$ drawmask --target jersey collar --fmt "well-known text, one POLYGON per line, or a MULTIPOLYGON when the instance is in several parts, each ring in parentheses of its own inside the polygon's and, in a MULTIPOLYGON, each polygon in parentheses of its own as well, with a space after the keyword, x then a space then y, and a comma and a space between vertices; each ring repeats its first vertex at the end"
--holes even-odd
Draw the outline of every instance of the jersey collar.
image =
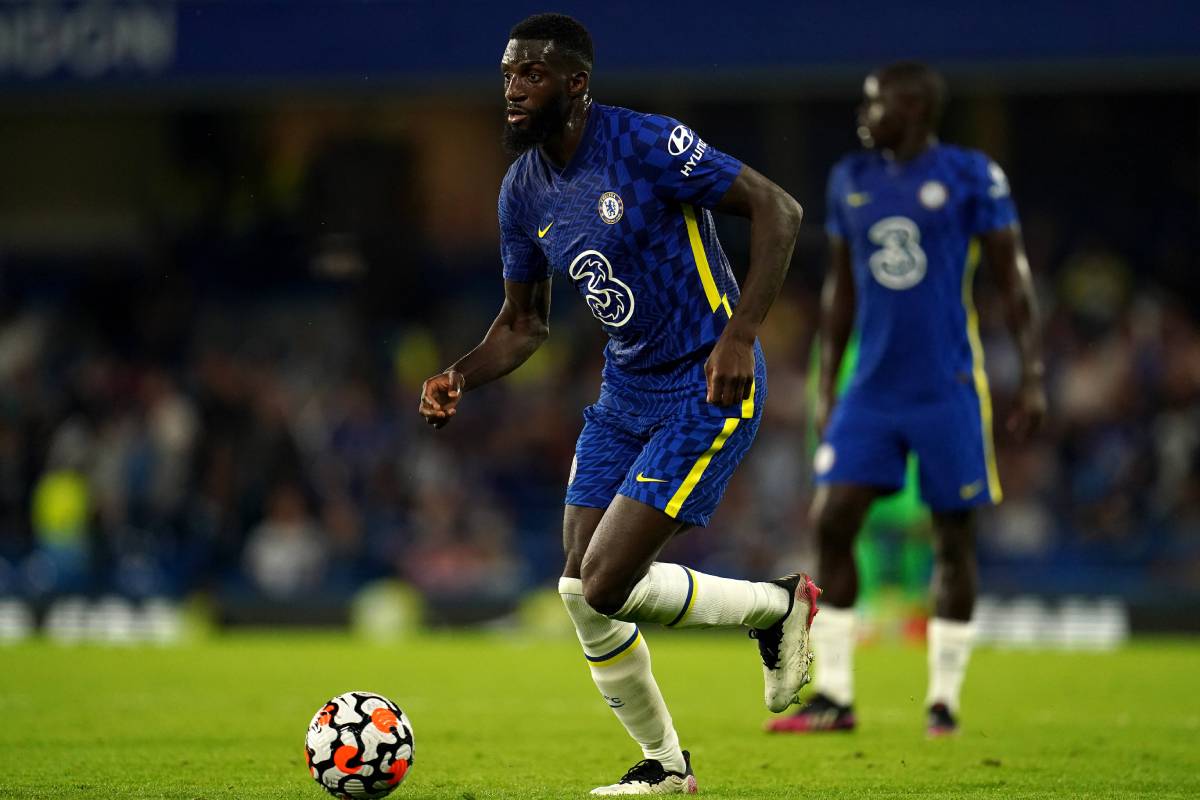
POLYGON ((899 175, 905 174, 922 164, 940 149, 942 143, 935 139, 930 145, 908 161, 898 161, 884 156, 881 151, 877 151, 880 161, 890 174, 899 175))
POLYGON ((603 108, 600 104, 593 102, 588 111, 585 127, 579 143, 571 158, 561 171, 557 170, 538 148, 537 152, 539 158, 551 174, 560 180, 569 181, 585 165, 589 162, 592 153, 597 145, 599 127, 599 119, 603 108))

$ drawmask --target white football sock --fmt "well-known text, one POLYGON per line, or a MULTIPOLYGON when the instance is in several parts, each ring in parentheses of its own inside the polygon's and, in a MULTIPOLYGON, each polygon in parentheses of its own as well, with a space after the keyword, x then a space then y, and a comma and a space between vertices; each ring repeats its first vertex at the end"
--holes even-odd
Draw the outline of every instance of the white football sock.
POLYGON ((821 608, 813 623, 810 635, 812 650, 816 655, 814 689, 840 705, 847 706, 853 704, 853 663, 856 640, 856 611, 852 608, 838 608, 826 605, 821 608))
POLYGON ((974 636, 972 623, 935 617, 928 624, 927 632, 929 681, 927 699, 927 707, 939 702, 945 703, 953 714, 958 712, 961 689, 970 655, 974 636))
POLYGON ((645 576, 634 587, 622 608, 613 614, 613 618, 634 622, 654 622, 673 627, 711 627, 744 626, 759 628, 769 627, 789 611, 791 599, 786 589, 771 583, 728 579, 697 572, 677 564, 654 562, 645 576))
POLYGON ((596 686, 629 734, 641 747, 645 758, 659 760, 667 771, 684 772, 685 763, 671 717, 652 673, 649 650, 636 625, 611 619, 594 611, 584 599, 581 579, 562 577, 559 581, 559 591, 567 611, 573 622, 596 686))

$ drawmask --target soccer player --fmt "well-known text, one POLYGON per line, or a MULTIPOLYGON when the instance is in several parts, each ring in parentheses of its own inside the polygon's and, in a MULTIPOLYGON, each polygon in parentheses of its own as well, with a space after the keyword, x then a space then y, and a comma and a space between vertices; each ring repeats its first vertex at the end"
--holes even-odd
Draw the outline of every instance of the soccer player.
POLYGON ((767 728, 781 733, 854 729, 852 663, 858 579, 852 546, 871 502, 903 486, 908 452, 918 454, 920 494, 932 510, 935 539, 934 617, 928 625, 928 733, 934 736, 956 732, 960 692, 971 647, 971 621, 977 582, 973 539, 976 507, 1002 499, 992 445, 992 410, 973 300, 973 281, 980 252, 994 274, 1021 357, 1022 381, 1009 427, 1020 438, 1036 430, 1045 412, 1042 358, 1034 294, 1009 186, 1003 170, 982 153, 939 143, 935 133, 946 94, 941 76, 926 65, 906 61, 880 69, 865 80, 858 132, 867 150, 847 156, 833 168, 828 184, 828 230, 832 263, 823 290, 819 395, 815 416, 824 440, 813 458, 818 485, 812 513, 819 542, 819 574, 827 602, 812 632, 814 648, 823 654, 812 699, 792 716, 773 719, 767 728), (853 327, 859 334, 859 360, 850 388, 835 405, 836 375, 853 327))
POLYGON ((593 790, 594 795, 694 793, 696 780, 656 682, 640 623, 659 623, 671 627, 747 626, 760 649, 768 708, 784 711, 808 678, 808 634, 819 590, 800 573, 770 582, 733 581, 655 559, 667 540, 690 526, 705 525, 757 431, 767 388, 763 356, 756 334, 787 272, 802 213, 794 199, 760 174, 719 151, 677 120, 592 102, 589 86, 594 56, 589 32, 570 16, 540 13, 513 27, 501 63, 506 108, 505 143, 519 155, 502 182, 499 205, 505 301, 480 345, 423 385, 419 412, 436 428, 452 421, 463 395, 522 364, 547 337, 551 274, 570 280, 609 336, 600 398, 586 409, 566 492, 563 534, 566 564, 558 587, 598 689, 645 756, 616 783, 593 790), (741 294, 717 237, 710 209, 751 219, 751 249, 745 289, 741 294))

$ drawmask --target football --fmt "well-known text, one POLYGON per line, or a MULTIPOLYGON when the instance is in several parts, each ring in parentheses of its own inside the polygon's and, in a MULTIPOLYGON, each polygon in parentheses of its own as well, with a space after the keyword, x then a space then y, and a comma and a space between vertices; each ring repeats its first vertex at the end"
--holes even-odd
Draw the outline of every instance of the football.
POLYGON ((305 740, 305 759, 311 775, 326 791, 339 798, 382 798, 399 786, 406 776, 413 762, 414 740, 412 726, 404 712, 392 701, 376 693, 355 691, 335 696, 317 710, 308 728, 305 740))

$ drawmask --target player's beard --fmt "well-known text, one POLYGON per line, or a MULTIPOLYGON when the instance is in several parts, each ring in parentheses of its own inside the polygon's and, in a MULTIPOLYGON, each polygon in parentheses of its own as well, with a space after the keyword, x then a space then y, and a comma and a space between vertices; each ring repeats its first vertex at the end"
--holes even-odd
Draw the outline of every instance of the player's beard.
POLYGON ((569 98, 564 91, 560 96, 549 102, 541 109, 528 111, 527 123, 521 128, 505 122, 502 134, 502 142, 506 151, 512 155, 519 155, 536 146, 543 144, 564 129, 570 112, 569 98))

